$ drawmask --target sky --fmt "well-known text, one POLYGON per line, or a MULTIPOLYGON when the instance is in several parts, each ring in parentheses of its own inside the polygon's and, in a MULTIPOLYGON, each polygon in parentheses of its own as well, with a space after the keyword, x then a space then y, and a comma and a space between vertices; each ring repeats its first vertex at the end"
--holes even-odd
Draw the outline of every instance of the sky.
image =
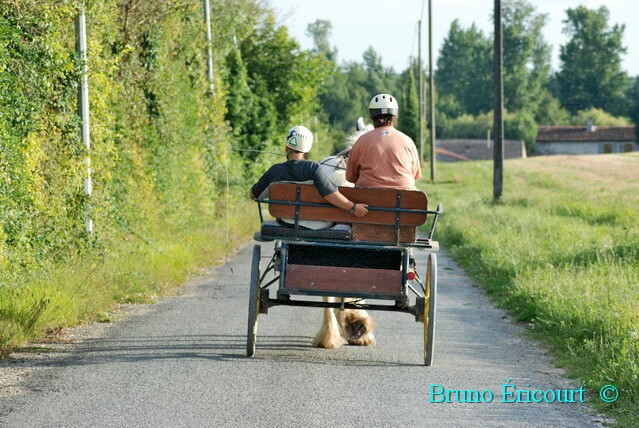
MULTIPOLYGON (((371 45, 381 55, 384 65, 391 66, 397 71, 403 71, 408 65, 410 55, 417 56, 416 30, 418 21, 422 15, 422 0, 267 0, 275 9, 280 23, 289 28, 291 36, 298 40, 304 49, 312 48, 312 40, 304 34, 308 24, 318 19, 329 20, 333 27, 331 45, 338 48, 338 62, 352 60, 361 62, 363 52, 371 45)), ((545 38, 552 46, 552 68, 556 71, 560 68, 559 47, 567 42, 567 38, 562 32, 566 9, 584 5, 591 9, 606 5, 610 13, 609 24, 626 24, 623 42, 628 51, 623 57, 622 67, 633 77, 639 74, 639 0, 528 0, 536 7, 537 12, 548 14, 548 22, 544 31, 545 38)), ((454 19, 458 19, 462 26, 466 28, 474 22, 487 35, 492 33, 492 17, 494 0, 432 0, 433 16, 433 52, 435 65, 439 50, 454 19)), ((422 25, 422 56, 427 59, 428 53, 428 0, 426 0, 422 25)))

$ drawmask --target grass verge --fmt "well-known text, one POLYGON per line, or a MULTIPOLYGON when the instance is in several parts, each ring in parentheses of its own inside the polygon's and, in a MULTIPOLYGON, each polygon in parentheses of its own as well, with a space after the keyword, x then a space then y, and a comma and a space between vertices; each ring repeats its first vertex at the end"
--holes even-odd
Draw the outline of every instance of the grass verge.
MULTIPOLYGON (((215 219, 205 219, 188 229, 176 230, 160 227, 143 238, 132 236, 122 240, 116 247, 98 254, 89 253, 56 265, 43 263, 36 268, 20 271, 5 272, 0 280, 0 355, 6 355, 13 349, 33 340, 55 333, 65 327, 91 321, 109 321, 109 311, 118 303, 154 303, 158 296, 169 294, 199 268, 223 262, 226 251, 227 234, 226 217, 215 219)), ((229 217, 229 251, 233 251, 253 233, 258 223, 255 203, 244 201, 232 207, 229 217)))
POLYGON ((534 333, 554 350, 558 364, 569 369, 570 374, 581 379, 596 407, 614 416, 620 426, 635 426, 639 416, 639 155, 630 154, 574 157, 562 156, 506 161, 503 203, 492 203, 492 162, 438 164, 438 183, 421 182, 420 188, 426 191, 433 203, 442 201, 445 212, 438 226, 437 238, 453 255, 474 279, 503 307, 511 311, 518 321, 528 323, 534 333), (619 389, 619 399, 613 403, 605 403, 598 397, 599 388, 610 383, 619 389))

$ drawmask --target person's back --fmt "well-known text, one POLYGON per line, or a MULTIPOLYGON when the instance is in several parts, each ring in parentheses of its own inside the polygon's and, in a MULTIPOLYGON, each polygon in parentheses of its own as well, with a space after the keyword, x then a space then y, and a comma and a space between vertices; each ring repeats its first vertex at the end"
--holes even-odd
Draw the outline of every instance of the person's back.
POLYGON ((283 181, 295 181, 300 182, 313 181, 321 196, 323 197, 336 191, 337 187, 331 182, 329 177, 322 171, 320 165, 316 162, 300 159, 292 159, 284 162, 273 165, 269 169, 251 188, 251 193, 256 197, 261 195, 268 187, 271 183, 283 181))
POLYGON ((361 136, 350 152, 348 165, 345 178, 359 187, 411 189, 415 189, 415 179, 421 176, 419 157, 416 147, 412 139, 392 126, 381 126, 361 136))
POLYGON ((375 129, 361 136, 350 151, 346 174, 346 179, 357 187, 415 189, 415 179, 421 177, 420 161, 417 149, 411 138, 394 128, 397 121, 399 108, 395 98, 388 94, 379 94, 372 98, 369 106, 369 110, 375 129))

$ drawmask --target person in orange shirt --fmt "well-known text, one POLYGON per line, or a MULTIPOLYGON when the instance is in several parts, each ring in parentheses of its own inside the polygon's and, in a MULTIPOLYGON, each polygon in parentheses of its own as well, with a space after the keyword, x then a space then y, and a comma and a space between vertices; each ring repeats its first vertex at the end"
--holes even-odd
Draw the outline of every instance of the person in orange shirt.
MULTIPOLYGON (((421 178, 421 170, 419 154, 415 145, 411 138, 395 128, 397 122, 399 108, 396 99, 388 94, 379 94, 374 96, 369 105, 369 112, 375 129, 361 136, 352 147, 349 154, 345 178, 357 187, 376 188, 390 188, 412 190, 416 190, 415 180, 421 178)), ((415 267, 415 259, 411 248, 409 258, 409 265, 414 271, 415 267)))
POLYGON ((361 136, 353 146, 349 154, 345 178, 357 187, 379 188, 415 189, 415 180, 421 177, 420 161, 417 149, 411 138, 395 128, 398 117, 398 104, 395 98, 388 94, 378 94, 370 101, 369 110, 375 129, 361 136))

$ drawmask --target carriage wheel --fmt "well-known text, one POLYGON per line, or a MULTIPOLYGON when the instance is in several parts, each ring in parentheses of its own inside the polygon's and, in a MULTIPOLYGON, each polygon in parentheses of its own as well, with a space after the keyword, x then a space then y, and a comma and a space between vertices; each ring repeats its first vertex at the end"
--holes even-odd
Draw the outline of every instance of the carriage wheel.
POLYGON ((261 289, 259 285, 260 273, 260 265, 261 249, 260 245, 255 245, 253 249, 252 263, 249 296, 248 321, 247 340, 247 357, 253 357, 255 353, 255 347, 257 331, 261 289))
POLYGON ((424 314, 424 362, 426 366, 432 365, 434 348, 435 322, 436 305, 437 283, 437 261, 436 254, 432 253, 428 257, 426 277, 425 279, 424 314))

